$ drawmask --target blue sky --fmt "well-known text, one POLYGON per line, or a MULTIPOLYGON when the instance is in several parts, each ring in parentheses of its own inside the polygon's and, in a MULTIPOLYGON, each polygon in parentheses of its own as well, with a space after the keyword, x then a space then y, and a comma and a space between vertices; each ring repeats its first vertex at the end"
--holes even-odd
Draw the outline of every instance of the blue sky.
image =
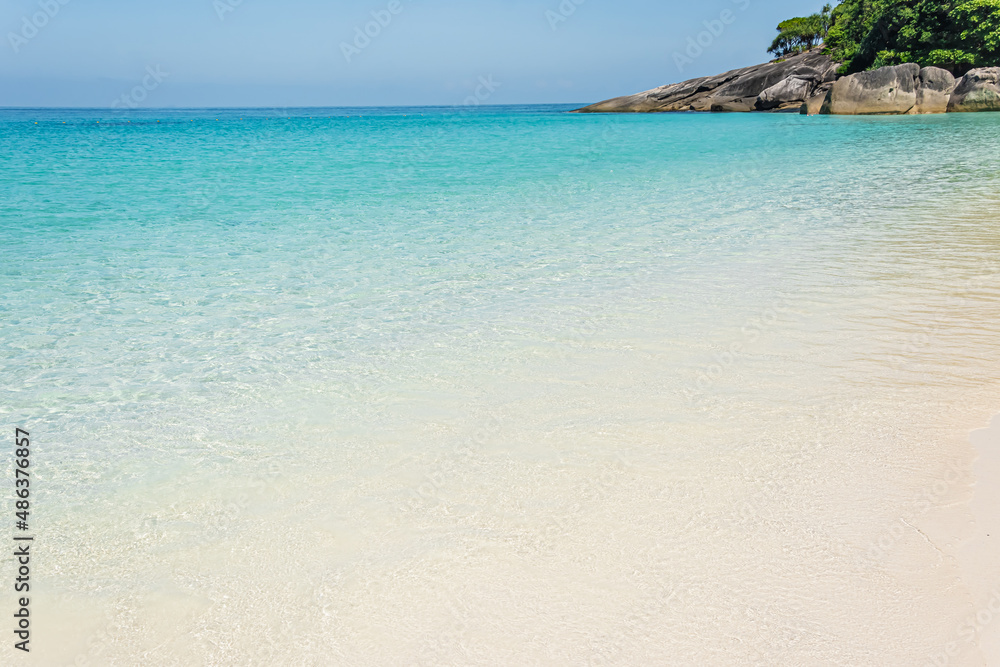
POLYGON ((159 0, 0 0, 0 106, 73 106, 108 107, 115 103, 148 107, 239 106, 458 105, 478 91, 488 104, 590 102, 767 60, 766 50, 779 20, 819 10, 822 0, 711 0, 706 2, 631 0, 159 0))

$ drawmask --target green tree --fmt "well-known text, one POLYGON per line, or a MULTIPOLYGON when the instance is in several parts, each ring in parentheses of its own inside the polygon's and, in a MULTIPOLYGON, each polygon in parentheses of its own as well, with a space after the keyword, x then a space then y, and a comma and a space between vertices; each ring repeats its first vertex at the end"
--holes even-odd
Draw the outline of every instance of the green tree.
POLYGON ((814 14, 807 17, 797 17, 781 22, 777 28, 779 33, 768 50, 769 52, 779 56, 785 56, 793 53, 812 48, 824 39, 829 21, 821 14, 814 14))
POLYGON ((825 40, 828 35, 829 31, 832 26, 832 15, 833 9, 831 4, 825 4, 820 13, 821 31, 821 38, 825 40))

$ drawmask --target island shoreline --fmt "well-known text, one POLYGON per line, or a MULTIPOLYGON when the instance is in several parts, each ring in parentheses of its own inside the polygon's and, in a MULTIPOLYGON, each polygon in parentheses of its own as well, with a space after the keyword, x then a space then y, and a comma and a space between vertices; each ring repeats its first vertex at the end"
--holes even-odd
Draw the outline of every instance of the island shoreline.
POLYGON ((841 64, 832 60, 821 46, 808 51, 759 65, 736 69, 714 76, 701 77, 667 85, 631 95, 613 98, 577 109, 572 113, 663 113, 688 111, 701 112, 796 112, 806 115, 904 115, 994 111, 1000 111, 1000 67, 975 68, 958 78, 945 69, 908 63, 840 76, 841 64))

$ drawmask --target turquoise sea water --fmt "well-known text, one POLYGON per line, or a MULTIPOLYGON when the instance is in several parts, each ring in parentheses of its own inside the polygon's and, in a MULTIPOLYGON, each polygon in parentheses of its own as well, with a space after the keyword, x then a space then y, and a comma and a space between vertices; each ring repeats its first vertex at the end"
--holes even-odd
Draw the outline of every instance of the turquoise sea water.
MULTIPOLYGON (((108 664, 454 664, 632 664, 651 660, 695 664, 915 664, 954 634, 969 601, 950 590, 951 570, 893 584, 893 576, 938 558, 917 543, 865 560, 908 501, 964 453, 962 435, 996 411, 1000 360, 1000 114, 834 118, 791 115, 573 115, 564 107, 172 111, 0 110, 0 414, 35 437, 40 594, 53 611, 38 624, 53 664, 67 664, 97 642, 108 664)), ((945 506, 968 488, 968 479, 933 500, 945 506)))

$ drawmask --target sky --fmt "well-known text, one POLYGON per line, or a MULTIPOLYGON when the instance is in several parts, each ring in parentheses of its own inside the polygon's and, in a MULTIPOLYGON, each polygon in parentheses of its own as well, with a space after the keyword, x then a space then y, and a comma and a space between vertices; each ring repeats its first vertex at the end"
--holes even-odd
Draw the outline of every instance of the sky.
POLYGON ((766 50, 780 20, 819 11, 821 0, 480 0, 0 0, 0 107, 246 107, 460 105, 474 98, 484 104, 579 103, 592 102, 769 60, 766 50))

